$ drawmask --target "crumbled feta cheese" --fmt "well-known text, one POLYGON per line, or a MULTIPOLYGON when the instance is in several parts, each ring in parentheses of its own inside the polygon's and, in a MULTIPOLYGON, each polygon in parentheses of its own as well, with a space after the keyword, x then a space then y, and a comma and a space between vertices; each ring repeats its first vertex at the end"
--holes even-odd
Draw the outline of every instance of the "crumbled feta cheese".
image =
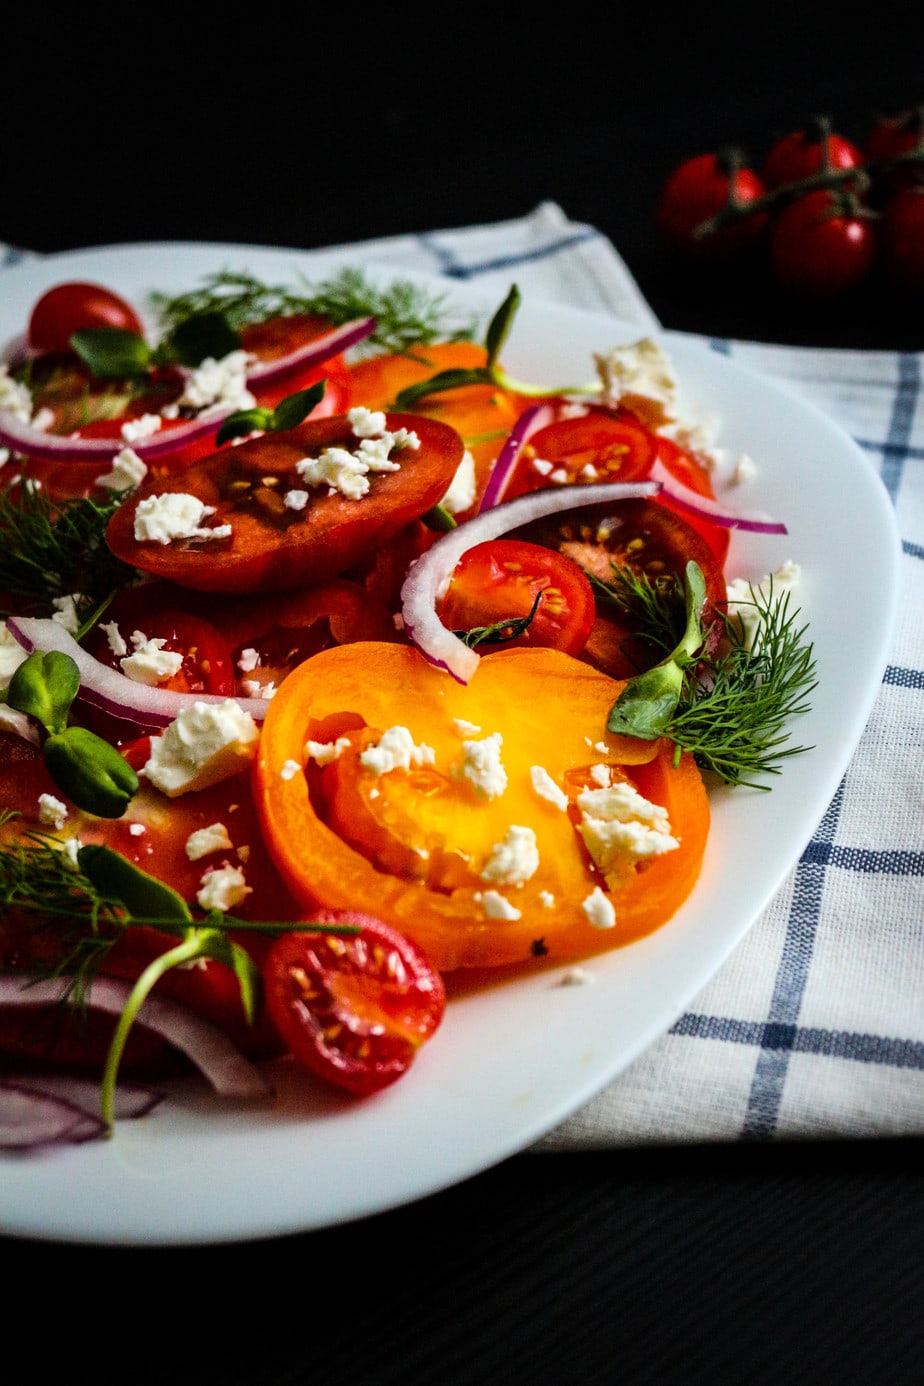
POLYGON ((555 897, 553 893, 547 890, 542 890, 539 895, 539 901, 544 908, 553 908, 555 904, 555 897))
POLYGON ((373 437, 371 433, 362 435, 358 448, 352 451, 343 447, 326 448, 316 458, 305 458, 296 463, 295 470, 308 486, 327 485, 329 493, 339 493, 350 499, 360 499, 368 493, 370 486, 369 473, 400 471, 400 463, 391 459, 392 451, 406 448, 419 449, 419 437, 405 428, 392 432, 386 430, 373 437))
POLYGON ((80 628, 81 622, 77 604, 83 600, 81 594, 72 594, 53 599, 54 610, 51 619, 72 635, 76 635, 80 628))
POLYGON ((637 862, 658 856, 679 847, 679 841, 671 835, 666 809, 661 806, 648 802, 631 784, 620 782, 605 788, 583 790, 578 796, 577 803, 582 815, 578 830, 594 862, 604 875, 611 890, 623 883, 637 862))
POLYGON ((153 436, 161 427, 163 420, 159 414, 145 413, 139 417, 127 420, 123 424, 120 431, 122 438, 127 444, 142 441, 153 436))
POLYGON ((23 423, 31 423, 33 404, 31 393, 27 386, 11 377, 8 366, 0 364, 0 408, 9 413, 23 423))
POLYGON ((521 918, 522 912, 514 906, 501 894, 495 890, 476 893, 474 897, 476 902, 481 904, 486 916, 491 919, 513 921, 521 918))
POLYGON ((615 406, 626 397, 638 398, 653 405, 658 416, 665 420, 673 419, 675 413, 678 383, 672 364, 663 349, 650 338, 643 338, 633 344, 615 348, 606 354, 595 354, 594 359, 601 382, 605 403, 615 406))
POLYGON ((596 764, 590 768, 590 777, 599 787, 607 787, 610 783, 610 769, 608 765, 604 764, 596 764))
POLYGON ((480 726, 462 718, 454 718, 453 725, 456 732, 461 738, 472 737, 481 731, 480 726))
POLYGON ((110 471, 97 477, 97 484, 115 491, 127 490, 139 485, 147 474, 148 467, 132 448, 127 446, 120 451, 113 459, 110 471))
POLYGON ((341 737, 330 743, 326 743, 310 740, 305 744, 305 752, 306 756, 322 766, 326 765, 339 758, 343 751, 349 747, 350 743, 349 738, 341 737))
POLYGON ((396 725, 385 731, 376 745, 369 747, 360 754, 359 759, 362 766, 377 776, 381 776, 395 769, 409 770, 412 764, 418 766, 435 763, 435 755, 433 749, 425 744, 416 745, 407 727, 396 725))
POLYGON ((474 503, 476 496, 476 478, 474 458, 470 451, 466 450, 449 486, 439 503, 449 514, 454 515, 467 511, 474 503))
POLYGON ((294 778, 302 769, 301 765, 297 760, 291 759, 287 759, 280 770, 280 776, 284 781, 288 781, 294 778))
POLYGON ((123 673, 132 680, 153 688, 175 676, 183 665, 183 653, 165 650, 166 639, 158 637, 148 638, 143 632, 135 630, 130 637, 135 652, 120 659, 120 666, 123 673))
POLYGON ((593 975, 585 969, 578 966, 574 966, 565 971, 559 980, 557 986, 564 987, 582 986, 591 984, 594 980, 593 975))
POLYGON ((202 525, 202 520, 215 512, 215 507, 206 506, 198 497, 183 492, 167 492, 143 498, 136 507, 134 522, 134 538, 140 542, 155 542, 166 544, 179 539, 200 538, 226 538, 231 532, 230 525, 209 528, 202 525))
POLYGON ((67 807, 61 800, 49 793, 42 793, 39 797, 38 803, 39 807, 39 820, 42 824, 53 826, 59 830, 63 827, 67 817, 67 807))
POLYGON ((531 781, 534 792, 540 797, 562 810, 566 809, 568 805, 568 797, 542 766, 531 766, 530 773, 531 781))
POLYGON ((755 604, 755 598, 766 604, 772 597, 774 601, 793 591, 799 586, 801 579, 801 566, 791 560, 787 560, 771 574, 766 575, 759 583, 750 583, 741 577, 727 583, 727 612, 729 617, 737 618, 741 625, 744 642, 748 648, 752 645, 761 624, 760 613, 755 604))
POLYGON ((197 902, 203 910, 217 909, 224 912, 240 903, 253 891, 246 883, 244 874, 240 868, 227 865, 208 872, 202 877, 201 888, 197 894, 197 902))
POLYGON ((219 359, 208 357, 193 371, 188 379, 182 396, 169 411, 175 415, 183 407, 212 412, 251 409, 256 402, 246 383, 247 369, 255 358, 244 350, 236 350, 219 359))
POLYGON ((386 430, 386 414, 381 411, 373 411, 364 406, 356 406, 348 411, 348 421, 353 432, 358 438, 371 437, 383 434, 386 430))
POLYGON ((502 842, 495 844, 480 874, 481 879, 503 885, 522 885, 534 875, 540 864, 535 831, 529 827, 512 825, 507 831, 502 842))
POLYGON ((610 929, 614 927, 616 920, 615 909, 612 902, 598 885, 594 890, 582 903, 582 910, 592 926, 599 929, 610 929))
POLYGON ((187 857, 191 861, 195 861, 214 852, 231 850, 232 844, 226 828, 222 823, 218 822, 209 826, 192 832, 187 840, 185 848, 187 857))
POLYGON ((467 740, 463 742, 461 763, 453 769, 454 777, 466 780, 480 796, 488 799, 498 797, 507 789, 508 778, 501 759, 502 735, 498 731, 481 740, 467 740))
POLYGON ((307 491, 299 489, 291 489, 284 494, 283 501, 285 508, 296 512, 300 512, 306 508, 310 497, 307 491))
POLYGON ((570 479, 568 471, 563 468, 556 468, 549 473, 549 479, 557 484, 563 485, 569 483, 570 479))
POLYGON ((748 454, 742 454, 736 461, 731 478, 732 484, 737 485, 744 484, 756 477, 758 470, 755 462, 748 454))
POLYGON ((145 834, 147 826, 139 822, 134 822, 129 825, 129 831, 130 835, 137 837, 145 834))
POLYGON ((111 653, 120 658, 128 654, 128 647, 119 630, 117 622, 113 621, 100 624, 100 629, 105 633, 111 653))
POLYGON ((78 853, 82 844, 79 837, 70 837, 60 844, 59 850, 67 865, 72 869, 77 870, 79 866, 78 857, 78 853))
POLYGON ((552 462, 538 457, 535 457, 531 464, 534 470, 543 476, 547 476, 552 472, 554 465, 552 462))
POLYGON ((232 698, 219 703, 209 703, 198 700, 182 711, 160 736, 152 738, 149 759, 142 772, 156 787, 170 798, 215 784, 246 768, 256 753, 259 731, 252 717, 241 710, 232 698))

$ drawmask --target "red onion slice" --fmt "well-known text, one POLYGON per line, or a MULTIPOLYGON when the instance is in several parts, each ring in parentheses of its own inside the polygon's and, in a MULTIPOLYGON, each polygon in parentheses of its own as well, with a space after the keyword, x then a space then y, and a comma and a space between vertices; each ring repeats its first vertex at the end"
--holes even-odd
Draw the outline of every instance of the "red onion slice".
POLYGON ((720 527, 752 532, 775 534, 788 534, 787 526, 763 514, 746 514, 730 510, 716 501, 697 492, 678 481, 660 460, 656 459, 651 469, 650 476, 661 484, 661 495, 691 513, 720 527))
MULTIPOLYGON (((89 704, 109 714, 157 731, 173 722, 181 711, 197 702, 223 703, 227 695, 199 693, 178 693, 141 684, 94 658, 78 644, 59 623, 47 618, 11 616, 7 620, 7 630, 25 650, 46 653, 53 650, 69 655, 78 666, 81 683, 80 697, 89 704)), ((240 708, 260 723, 266 716, 269 701, 263 698, 236 698, 240 708)))
POLYGON ((100 1117, 91 1117, 82 1106, 62 1096, 44 1091, 27 1080, 12 1080, 4 1077, 0 1082, 0 1149, 26 1151, 61 1143, 77 1143, 101 1137, 106 1129, 100 1117))
POLYGON ((522 449, 531 435, 554 419, 555 411, 550 405, 534 404, 526 408, 515 423, 503 445, 494 464, 479 507, 479 513, 493 508, 502 501, 522 449))
MULTIPOLYGON (((252 1099, 269 1095, 271 1088, 261 1070, 239 1051, 224 1031, 171 999, 154 994, 146 998, 138 1012, 138 1023, 155 1032, 191 1060, 219 1096, 238 1099, 252 1099)), ((0 1005, 21 1007, 61 1003, 62 980, 22 973, 0 975, 0 1005)), ((132 983, 98 975, 87 988, 87 1006, 115 1016, 121 1016, 132 990, 132 983)))
POLYGON ((610 504, 626 499, 651 497, 661 492, 660 482, 649 481, 634 483, 607 483, 587 485, 570 485, 538 490, 483 511, 445 534, 410 567, 401 591, 403 626, 408 637, 429 662, 451 674, 459 683, 468 684, 477 668, 481 658, 440 621, 436 608, 459 560, 468 549, 547 515, 589 505, 610 504))
MULTIPOLYGON (((110 461, 127 445, 122 438, 89 438, 55 435, 33 427, 8 411, 0 410, 0 445, 18 454, 46 460, 110 461)), ((304 369, 320 364, 369 336, 376 328, 376 318, 367 317, 349 322, 273 361, 255 363, 247 372, 247 383, 262 387, 268 386, 297 368, 304 369)), ((218 430, 222 421, 236 411, 229 407, 156 432, 131 444, 133 451, 145 462, 156 461, 218 430)))

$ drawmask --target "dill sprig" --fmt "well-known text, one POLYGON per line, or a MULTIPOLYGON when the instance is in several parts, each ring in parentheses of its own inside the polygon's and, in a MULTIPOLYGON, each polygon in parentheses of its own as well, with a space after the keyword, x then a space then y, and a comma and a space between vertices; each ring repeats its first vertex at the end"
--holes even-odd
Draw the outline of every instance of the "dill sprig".
POLYGON ((92 606, 105 602, 115 590, 135 578, 135 571, 114 556, 105 541, 106 525, 125 496, 97 499, 78 497, 53 503, 40 487, 22 483, 0 489, 0 592, 14 604, 0 613, 4 615, 27 608, 33 614, 51 614, 55 599, 78 593, 92 606))
POLYGON ((647 642, 664 655, 660 663, 630 681, 611 713, 611 728, 646 737, 664 736, 673 742, 678 752, 690 751, 699 766, 729 785, 768 789, 752 777, 780 773, 780 762, 811 748, 790 743, 788 722, 809 710, 809 695, 816 686, 813 646, 806 639, 807 626, 798 624, 798 611, 791 609, 790 594, 774 595, 772 579, 766 592, 750 587, 751 601, 737 605, 753 607, 753 616, 746 624, 738 616, 717 611, 715 619, 722 623, 721 640, 704 642, 700 626, 689 627, 685 613, 685 587, 676 576, 655 583, 627 568, 615 568, 612 585, 597 584, 597 590, 637 624, 636 640, 647 642), (686 648, 683 642, 685 624, 688 630, 686 648))
POLYGON ((376 316, 377 327, 367 343, 387 352, 406 353, 418 346, 470 337, 476 328, 469 322, 452 324, 452 313, 444 295, 436 295, 408 281, 396 281, 383 289, 371 284, 361 270, 347 266, 329 280, 313 283, 299 275, 294 287, 267 285, 249 273, 224 270, 204 277, 200 286, 176 296, 154 293, 151 303, 168 333, 195 315, 220 312, 235 332, 273 316, 303 313, 326 318, 337 326, 359 317, 376 316))

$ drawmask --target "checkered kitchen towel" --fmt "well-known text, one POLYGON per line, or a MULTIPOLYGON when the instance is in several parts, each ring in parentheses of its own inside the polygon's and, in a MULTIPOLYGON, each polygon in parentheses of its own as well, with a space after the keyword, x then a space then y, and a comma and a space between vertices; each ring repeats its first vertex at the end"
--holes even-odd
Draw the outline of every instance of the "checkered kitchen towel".
MULTIPOLYGON (((798 864, 750 932, 673 1027, 601 1093, 532 1148, 540 1152, 649 1143, 824 1136, 885 1136, 924 1133, 924 515, 924 354, 803 349, 736 342, 711 343, 741 362, 783 380, 848 429, 881 476, 896 508, 903 547, 901 608, 891 657, 868 726, 838 791, 798 864)), ((594 227, 571 222, 557 205, 546 202, 520 220, 368 242, 368 257, 393 268, 438 273, 505 295, 513 278, 529 296, 612 313, 646 331, 659 325, 616 250, 594 227)), ((0 246, 0 263, 14 263, 23 253, 0 246)))

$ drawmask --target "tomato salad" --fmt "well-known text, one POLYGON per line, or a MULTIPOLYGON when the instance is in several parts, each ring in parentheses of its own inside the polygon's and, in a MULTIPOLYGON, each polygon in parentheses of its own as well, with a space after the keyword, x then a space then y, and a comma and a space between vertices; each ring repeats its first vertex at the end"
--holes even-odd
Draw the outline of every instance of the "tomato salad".
POLYGON ((157 301, 160 337, 146 338, 140 309, 101 285, 61 284, 46 293, 0 374, 0 442, 8 455, 0 499, 0 781, 0 1144, 20 1148, 110 1133, 115 1117, 150 1105, 131 1085, 198 1068, 222 1094, 265 1097, 263 1059, 287 1055, 315 1078, 365 1098, 403 1076, 438 1029, 456 979, 572 964, 663 927, 694 889, 708 841, 710 784, 756 784, 798 747, 781 746, 813 683, 811 650, 788 605, 795 564, 757 588, 728 584, 723 570, 732 528, 785 532, 782 522, 728 508, 714 493, 718 452, 677 417, 677 383, 664 349, 648 338, 595 357, 596 381, 562 388, 511 378, 501 359, 520 301, 515 285, 478 342, 474 329, 448 331, 430 302, 411 315, 352 271, 312 294, 270 289, 244 276, 214 276, 198 293, 157 301), (102 1096, 94 1113, 59 1085, 61 1073, 95 1076, 102 1096))

